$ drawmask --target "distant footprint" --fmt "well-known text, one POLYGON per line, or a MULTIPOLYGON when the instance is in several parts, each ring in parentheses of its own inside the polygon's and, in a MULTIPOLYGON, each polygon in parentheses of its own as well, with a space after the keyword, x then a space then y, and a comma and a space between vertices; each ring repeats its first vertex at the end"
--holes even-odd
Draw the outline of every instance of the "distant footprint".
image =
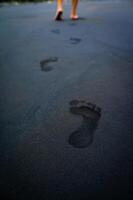
POLYGON ((71 45, 72 44, 77 44, 81 42, 81 38, 72 38, 74 37, 70 38, 71 45))
POLYGON ((74 22, 69 23, 70 26, 74 26, 78 25, 74 22))
POLYGON ((76 21, 73 20, 74 21, 68 24, 71 26, 76 26, 78 21, 82 21, 87 19, 83 17, 79 17, 78 20, 74 20, 76 21))
POLYGON ((60 34, 60 30, 58 29, 54 29, 50 31, 55 34, 60 34))
POLYGON ((57 62, 58 60, 58 58, 56 57, 50 57, 46 59, 45 59, 40 62, 40 66, 42 71, 48 72, 54 69, 53 68, 53 67, 48 64, 52 62, 57 62))
POLYGON ((83 120, 81 125, 78 130, 75 131, 71 133, 68 140, 69 144, 77 148, 83 148, 87 147, 92 144, 95 130, 96 130, 98 126, 98 122, 101 116, 101 108, 97 106, 94 104, 83 101, 76 100, 72 100, 70 103, 70 111, 72 114, 79 115, 83 117, 83 120))

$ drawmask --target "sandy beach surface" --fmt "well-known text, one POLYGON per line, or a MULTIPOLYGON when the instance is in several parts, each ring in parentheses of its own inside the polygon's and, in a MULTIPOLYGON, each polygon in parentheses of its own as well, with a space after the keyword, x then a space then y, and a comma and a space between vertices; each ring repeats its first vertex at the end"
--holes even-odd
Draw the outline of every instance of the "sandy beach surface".
POLYGON ((64 20, 56 23, 53 19, 55 13, 56 3, 51 3, 25 4, 0 6, 0 188, 1 194, 14 200, 64 200, 123 199, 133 199, 133 79, 133 1, 100 1, 90 2, 84 1, 79 3, 78 12, 81 18, 77 21, 69 21, 70 1, 65 1, 64 6, 64 20))

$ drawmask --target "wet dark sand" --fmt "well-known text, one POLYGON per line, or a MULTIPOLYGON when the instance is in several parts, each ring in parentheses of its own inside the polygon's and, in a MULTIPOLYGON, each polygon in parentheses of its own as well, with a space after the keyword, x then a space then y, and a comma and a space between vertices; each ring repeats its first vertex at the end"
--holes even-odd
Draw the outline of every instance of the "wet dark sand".
POLYGON ((133 92, 133 5, 132 1, 120 2, 115 3, 111 2, 80 3, 79 10, 80 20, 74 23, 68 19, 69 14, 70 4, 65 3, 64 21, 55 23, 52 19, 55 12, 56 3, 50 4, 45 3, 39 4, 30 4, 18 6, 8 6, 0 8, 0 138, 0 193, 13 199, 26 200, 24 199, 41 200, 64 200, 123 199, 133 199, 133 92))

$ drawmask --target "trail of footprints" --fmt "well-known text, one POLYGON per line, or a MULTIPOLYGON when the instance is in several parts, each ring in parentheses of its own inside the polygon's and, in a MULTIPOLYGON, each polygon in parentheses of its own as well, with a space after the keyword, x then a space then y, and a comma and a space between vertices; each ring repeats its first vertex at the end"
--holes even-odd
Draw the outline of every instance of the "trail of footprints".
MULTIPOLYGON (((40 63, 41 70, 47 72, 51 71, 55 68, 52 66, 51 67, 51 63, 56 62, 58 61, 58 57, 48 57, 48 58, 41 60, 40 63)), ((80 43, 82 40, 81 38, 72 37, 69 39, 70 43, 71 44, 75 45, 80 43)), ((60 34, 60 30, 58 29, 54 29, 50 31, 55 34, 60 34)))
MULTIPOLYGON (((78 115, 82 117, 82 123, 80 127, 76 130, 70 134, 68 141, 69 144, 76 148, 83 148, 87 147, 92 144, 94 138, 94 134, 98 126, 99 120, 101 116, 101 108, 96 105, 89 102, 87 102, 83 100, 73 100, 69 103, 70 107, 70 110, 71 114, 78 115)), ((40 62, 40 66, 42 71, 48 72, 53 70, 55 68, 52 66, 52 63, 54 63, 58 61, 58 57, 49 57, 41 61, 40 62)), ((74 44, 73 45, 79 44, 82 41, 81 38, 70 37, 70 44, 74 44)), ((60 34, 60 30, 59 29, 55 29, 51 31, 55 34, 60 34)))

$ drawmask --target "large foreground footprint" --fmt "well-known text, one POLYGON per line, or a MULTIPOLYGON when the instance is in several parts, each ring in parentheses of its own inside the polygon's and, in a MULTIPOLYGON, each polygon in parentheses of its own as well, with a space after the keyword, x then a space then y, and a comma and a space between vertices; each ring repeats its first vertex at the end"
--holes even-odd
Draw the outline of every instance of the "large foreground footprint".
POLYGON ((69 135, 69 141, 68 139, 69 144, 70 144, 77 148, 84 148, 89 146, 93 141, 94 133, 98 126, 98 122, 101 116, 101 108, 97 106, 94 104, 88 102, 76 100, 72 100, 70 103, 70 111, 72 114, 79 115, 83 117, 83 120, 80 128, 77 130, 71 133, 70 137, 69 135))

